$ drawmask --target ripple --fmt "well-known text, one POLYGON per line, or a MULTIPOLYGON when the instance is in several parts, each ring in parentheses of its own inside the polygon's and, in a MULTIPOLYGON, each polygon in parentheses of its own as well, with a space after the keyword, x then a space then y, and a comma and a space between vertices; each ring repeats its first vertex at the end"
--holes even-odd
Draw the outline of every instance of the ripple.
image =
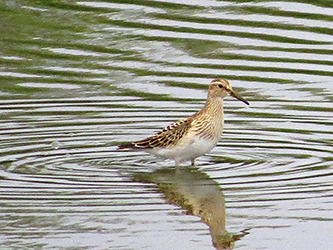
POLYGON ((125 1, 61 3, 50 2, 34 3, 30 2, 3 5, 2 12, 7 24, 0 27, 1 39, 0 74, 2 78, 0 89, 0 160, 1 246, 18 249, 41 249, 69 248, 96 249, 170 249, 212 249, 212 242, 222 235, 238 235, 236 249, 284 249, 288 245, 295 249, 328 249, 331 244, 327 233, 332 222, 332 109, 332 63, 331 6, 328 0, 316 3, 298 2, 247 2, 158 0, 129 3, 125 1), (208 84, 215 77, 229 78, 235 89, 252 104, 248 107, 230 97, 225 100, 225 130, 217 147, 208 154, 199 158, 197 169, 184 168, 181 177, 174 171, 173 162, 158 159, 144 152, 125 152, 117 150, 117 145, 127 141, 138 140, 153 134, 173 121, 192 114, 202 107, 206 97, 208 84), (213 234, 215 218, 210 221, 204 212, 208 203, 200 195, 200 191, 224 206, 212 211, 223 224, 223 234, 213 234), (193 176, 204 178, 204 185, 192 180, 193 176), (160 179, 177 186, 163 186, 160 179), (137 180, 136 176, 146 176, 147 180, 137 180), (226 216, 220 216, 225 208, 226 216))

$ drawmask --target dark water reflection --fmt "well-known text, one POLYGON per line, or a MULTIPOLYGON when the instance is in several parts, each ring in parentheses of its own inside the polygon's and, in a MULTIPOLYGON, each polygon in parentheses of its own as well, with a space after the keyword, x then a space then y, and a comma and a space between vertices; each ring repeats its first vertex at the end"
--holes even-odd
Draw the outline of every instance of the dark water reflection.
POLYGON ((235 241, 238 240, 245 235, 247 230, 245 230, 240 234, 230 234, 226 229, 226 217, 225 200, 224 195, 218 183, 214 181, 206 174, 194 168, 168 168, 164 169, 158 169, 151 173, 137 174, 134 176, 134 180, 137 181, 151 183, 155 183, 164 195, 168 203, 177 205, 183 208, 188 215, 195 215, 201 217, 202 221, 209 226, 212 242, 216 249, 233 249, 235 241))
POLYGON ((333 70, 332 1, 176 1, 49 1, 7 0, 0 3, 0 246, 6 249, 212 249, 212 235, 241 236, 243 230, 251 228, 250 233, 235 243, 235 249, 330 249, 333 242, 331 235, 333 213, 332 164, 333 70), (175 172, 171 162, 158 160, 144 153, 116 151, 117 145, 123 142, 145 138, 175 120, 192 114, 203 106, 209 81, 217 77, 228 78, 236 90, 252 104, 248 108, 235 100, 227 99, 225 103, 225 131, 216 148, 209 154, 198 159, 199 169, 183 169, 181 174, 175 172), (216 232, 210 234, 210 229, 215 228, 200 211, 198 197, 218 196, 219 212, 216 232), (160 191, 166 191, 163 181, 173 184, 187 203, 178 202, 160 191), (181 182, 192 178, 206 185, 194 185, 192 189, 181 182), (132 178, 143 173, 152 179, 147 183, 132 178), (222 218, 224 214, 221 189, 224 193, 226 218, 222 218), (224 234, 224 220, 229 233, 224 234))

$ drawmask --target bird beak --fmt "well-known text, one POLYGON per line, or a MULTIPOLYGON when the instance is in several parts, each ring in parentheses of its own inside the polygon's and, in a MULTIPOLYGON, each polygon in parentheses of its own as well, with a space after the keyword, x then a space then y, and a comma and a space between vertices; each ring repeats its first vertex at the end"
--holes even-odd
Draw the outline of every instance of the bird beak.
POLYGON ((243 98, 236 92, 233 90, 231 90, 230 93, 230 95, 234 97, 248 105, 249 105, 249 102, 248 102, 243 98))

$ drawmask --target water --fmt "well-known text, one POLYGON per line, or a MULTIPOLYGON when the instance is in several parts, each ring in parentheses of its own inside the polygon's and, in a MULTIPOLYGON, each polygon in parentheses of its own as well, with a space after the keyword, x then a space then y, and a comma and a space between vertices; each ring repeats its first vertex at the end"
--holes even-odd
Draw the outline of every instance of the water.
POLYGON ((333 69, 332 0, 313 2, 307 1, 117 1, 107 2, 43 1, 0 1, 0 169, 1 173, 0 188, 0 241, 2 249, 224 249, 233 246, 238 249, 330 249, 332 244, 333 193, 332 182, 333 69), (115 150, 120 143, 145 138, 177 119, 192 114, 201 108, 205 99, 209 82, 216 77, 226 77, 241 95, 251 103, 249 107, 230 97, 225 102, 225 131, 217 147, 205 156, 197 159, 198 168, 174 169, 172 162, 162 161, 142 152, 123 152, 115 150))

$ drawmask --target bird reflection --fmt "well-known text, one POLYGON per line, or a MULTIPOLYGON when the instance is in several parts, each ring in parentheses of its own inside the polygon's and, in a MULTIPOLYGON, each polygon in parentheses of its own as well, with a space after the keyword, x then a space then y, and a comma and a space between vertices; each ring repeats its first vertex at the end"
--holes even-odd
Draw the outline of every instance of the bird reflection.
POLYGON ((201 172, 196 168, 165 168, 163 169, 159 169, 151 173, 141 173, 134 176, 136 181, 153 183, 157 184, 159 189, 164 195, 168 203, 177 205, 185 209, 187 214, 192 215, 200 216, 203 222, 209 226, 213 244, 216 249, 220 250, 233 249, 235 241, 249 233, 245 230, 240 234, 232 234, 226 231, 226 221, 225 200, 224 195, 219 185, 205 173, 201 172))

